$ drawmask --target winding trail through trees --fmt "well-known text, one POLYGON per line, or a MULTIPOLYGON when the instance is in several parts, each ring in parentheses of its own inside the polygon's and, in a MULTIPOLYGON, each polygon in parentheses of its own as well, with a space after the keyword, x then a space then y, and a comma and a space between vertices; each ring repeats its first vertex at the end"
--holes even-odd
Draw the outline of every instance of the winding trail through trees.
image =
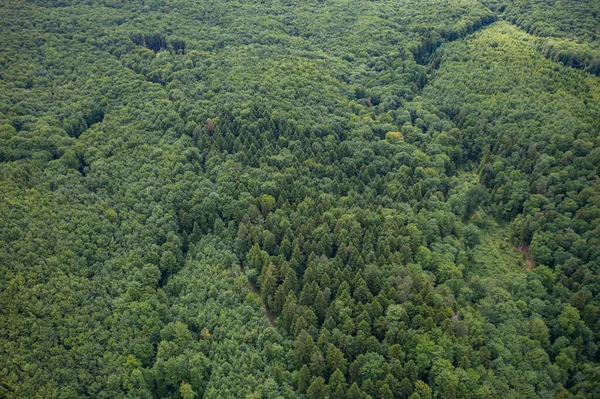
POLYGON ((524 253, 526 258, 526 266, 525 270, 530 271, 532 270, 533 266, 535 266, 535 262, 532 258, 530 254, 529 245, 523 243, 518 246, 513 248, 513 251, 518 252, 524 253))
MULTIPOLYGON (((279 333, 276 323, 277 317, 272 311, 268 305, 263 301, 261 295, 260 290, 257 286, 256 283, 246 276, 250 289, 253 293, 257 295, 262 305, 263 310, 266 317, 270 323, 273 328, 279 333)), ((241 271, 245 276, 245 268, 240 264, 241 271)))

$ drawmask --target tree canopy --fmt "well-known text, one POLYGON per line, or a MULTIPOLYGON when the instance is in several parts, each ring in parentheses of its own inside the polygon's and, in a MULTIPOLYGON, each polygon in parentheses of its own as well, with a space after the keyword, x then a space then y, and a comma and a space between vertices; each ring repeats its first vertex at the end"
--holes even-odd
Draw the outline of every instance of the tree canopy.
POLYGON ((408 0, 229 1, 155 0, 4 0, 0 6, 0 397, 193 398, 592 398, 600 395, 600 70, 598 60, 598 1, 408 0))

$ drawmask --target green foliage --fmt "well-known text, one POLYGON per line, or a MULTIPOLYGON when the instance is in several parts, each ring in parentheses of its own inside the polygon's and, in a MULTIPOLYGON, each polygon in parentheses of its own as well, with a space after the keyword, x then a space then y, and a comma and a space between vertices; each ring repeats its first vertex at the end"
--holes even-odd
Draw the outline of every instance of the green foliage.
POLYGON ((472 248, 479 244, 481 239, 481 233, 479 229, 475 226, 471 224, 468 224, 463 231, 463 240, 465 244, 468 248, 472 248))
POLYGON ((599 171, 600 83, 595 70, 597 2, 575 7, 582 2, 424 1, 219 1, 7 0, 0 7, 2 44, 0 53, 0 397, 284 398, 591 397, 598 394, 600 211, 599 171))

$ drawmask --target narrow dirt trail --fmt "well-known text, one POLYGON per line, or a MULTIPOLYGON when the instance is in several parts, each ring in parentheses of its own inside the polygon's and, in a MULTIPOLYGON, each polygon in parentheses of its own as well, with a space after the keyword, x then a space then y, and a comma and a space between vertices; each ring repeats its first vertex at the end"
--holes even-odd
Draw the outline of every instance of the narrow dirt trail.
POLYGON ((527 265, 525 269, 530 272, 535 265, 535 261, 532 258, 530 254, 529 245, 525 244, 520 244, 518 247, 514 247, 512 251, 524 253, 526 257, 526 263, 527 265))
MULTIPOLYGON (((252 292, 258 295, 261 300, 262 305, 266 317, 269 321, 273 328, 277 330, 276 321, 277 317, 272 311, 268 305, 262 301, 261 295, 259 290, 255 283, 248 279, 248 283, 252 292)), ((244 270, 242 267, 242 272, 244 272, 244 270)))

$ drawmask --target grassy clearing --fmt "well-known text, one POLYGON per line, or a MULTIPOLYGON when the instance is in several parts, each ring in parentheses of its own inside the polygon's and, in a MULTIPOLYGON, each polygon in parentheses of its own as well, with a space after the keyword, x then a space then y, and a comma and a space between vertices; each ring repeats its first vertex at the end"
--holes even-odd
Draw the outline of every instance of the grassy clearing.
POLYGON ((491 276, 503 279, 511 274, 530 270, 524 253, 516 251, 510 241, 508 228, 490 220, 489 226, 482 230, 481 243, 473 249, 473 263, 470 272, 481 276, 491 276))

